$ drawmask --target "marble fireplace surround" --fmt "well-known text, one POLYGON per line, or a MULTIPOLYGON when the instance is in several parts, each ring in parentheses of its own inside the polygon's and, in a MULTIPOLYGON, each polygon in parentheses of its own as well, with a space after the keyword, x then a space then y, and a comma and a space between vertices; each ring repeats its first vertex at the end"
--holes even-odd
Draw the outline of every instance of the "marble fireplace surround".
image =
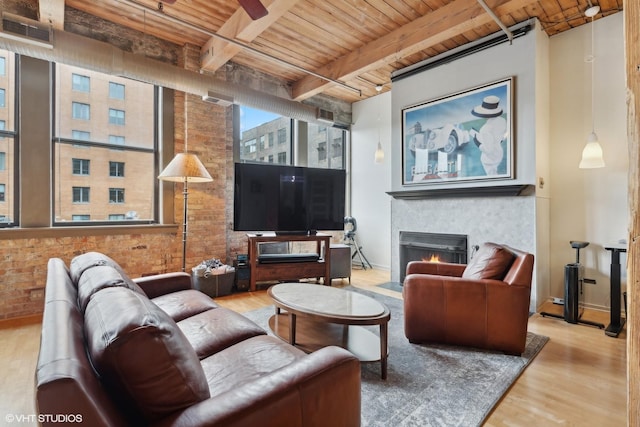
MULTIPOLYGON (((536 195, 516 196, 433 198, 393 198, 391 202, 391 280, 398 282, 400 277, 399 231, 459 234, 467 235, 468 253, 471 254, 471 247, 488 241, 505 244, 535 254, 536 250, 536 195)), ((536 274, 534 270, 531 307, 535 307, 536 274)))

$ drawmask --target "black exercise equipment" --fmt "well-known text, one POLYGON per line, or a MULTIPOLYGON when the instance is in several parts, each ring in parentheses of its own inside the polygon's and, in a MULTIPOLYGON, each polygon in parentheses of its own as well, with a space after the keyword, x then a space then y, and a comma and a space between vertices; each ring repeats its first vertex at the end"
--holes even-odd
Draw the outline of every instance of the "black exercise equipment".
POLYGON ((354 250, 352 253, 352 260, 356 255, 359 257, 361 265, 363 270, 365 270, 372 267, 362 251, 362 246, 359 246, 356 240, 357 223, 355 217, 348 216, 344 218, 344 222, 347 226, 344 235, 344 240, 346 244, 354 248, 354 250))
POLYGON ((568 323, 577 324, 584 324, 594 326, 603 329, 605 324, 581 319, 582 313, 579 300, 583 290, 583 282, 590 280, 584 278, 584 266, 580 264, 580 250, 588 246, 590 242, 576 241, 570 242, 572 248, 576 249, 576 262, 565 265, 564 290, 564 310, 562 315, 546 312, 541 312, 541 315, 563 319, 568 323))

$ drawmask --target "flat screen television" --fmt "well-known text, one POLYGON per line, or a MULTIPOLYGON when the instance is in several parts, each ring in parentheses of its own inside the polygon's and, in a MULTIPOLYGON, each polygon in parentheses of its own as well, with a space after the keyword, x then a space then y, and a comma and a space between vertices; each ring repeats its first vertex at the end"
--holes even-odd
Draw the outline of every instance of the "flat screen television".
POLYGON ((253 163, 235 163, 234 197, 234 230, 243 231, 306 234, 314 233, 318 230, 342 230, 344 226, 346 183, 346 172, 342 170, 253 163))

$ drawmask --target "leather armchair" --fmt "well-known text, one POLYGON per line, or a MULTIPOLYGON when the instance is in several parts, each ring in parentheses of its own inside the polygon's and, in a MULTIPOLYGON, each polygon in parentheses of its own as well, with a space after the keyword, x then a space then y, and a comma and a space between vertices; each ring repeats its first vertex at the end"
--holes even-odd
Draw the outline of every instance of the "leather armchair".
POLYGON ((403 287, 405 334, 411 343, 439 343, 495 350, 518 355, 525 351, 534 255, 502 245, 485 242, 468 265, 414 261, 408 264, 403 287))

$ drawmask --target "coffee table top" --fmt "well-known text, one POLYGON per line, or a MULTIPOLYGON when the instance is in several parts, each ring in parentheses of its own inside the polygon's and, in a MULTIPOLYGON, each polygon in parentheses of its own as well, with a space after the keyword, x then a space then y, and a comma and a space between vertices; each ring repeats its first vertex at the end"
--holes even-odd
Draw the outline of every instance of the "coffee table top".
POLYGON ((312 315, 328 318, 350 320, 365 320, 382 319, 389 316, 388 308, 371 297, 344 289, 321 285, 301 283, 282 283, 269 288, 268 293, 276 305, 297 314, 312 315))

